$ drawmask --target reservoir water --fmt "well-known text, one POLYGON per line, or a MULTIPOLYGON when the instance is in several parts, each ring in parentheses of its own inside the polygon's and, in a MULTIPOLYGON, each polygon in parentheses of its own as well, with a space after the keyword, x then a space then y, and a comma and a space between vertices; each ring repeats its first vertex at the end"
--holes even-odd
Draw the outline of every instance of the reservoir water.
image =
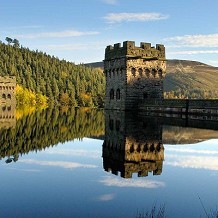
POLYGON ((109 217, 145 217, 153 211, 156 215, 161 210, 165 217, 205 217, 214 215, 218 208, 218 131, 216 123, 203 121, 199 122, 192 122, 188 126, 186 121, 143 116, 139 117, 134 114, 128 114, 116 112, 105 112, 101 110, 75 109, 65 109, 60 110, 49 109, 9 120, 2 120, 0 132, 0 173, 1 177, 0 184, 0 217, 109 217))

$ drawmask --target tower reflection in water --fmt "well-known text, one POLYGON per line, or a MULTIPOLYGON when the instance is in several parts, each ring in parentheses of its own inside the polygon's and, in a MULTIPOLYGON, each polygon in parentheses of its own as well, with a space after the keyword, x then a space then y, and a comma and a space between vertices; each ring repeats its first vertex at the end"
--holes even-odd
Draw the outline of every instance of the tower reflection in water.
POLYGON ((160 175, 162 171, 164 156, 164 149, 162 141, 162 126, 158 124, 157 120, 154 118, 148 118, 141 120, 136 118, 133 114, 125 112, 117 111, 105 111, 105 139, 103 145, 103 164, 104 170, 112 173, 116 175, 120 172, 120 176, 124 178, 131 178, 133 173, 137 173, 138 177, 142 177, 147 176, 149 172, 153 172, 153 175, 160 175))

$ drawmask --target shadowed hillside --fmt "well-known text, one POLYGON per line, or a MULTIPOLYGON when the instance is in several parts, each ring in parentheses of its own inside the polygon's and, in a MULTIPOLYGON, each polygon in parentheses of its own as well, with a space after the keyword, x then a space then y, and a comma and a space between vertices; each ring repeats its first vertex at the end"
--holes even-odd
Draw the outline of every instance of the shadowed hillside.
MULTIPOLYGON (((165 98, 218 98, 218 83, 215 82, 218 81, 218 67, 214 67, 200 62, 185 60, 167 60, 167 72, 166 76, 164 80, 164 86, 165 98)), ((94 63, 90 63, 86 65, 96 68, 100 68, 103 69, 103 62, 98 62, 94 63)))

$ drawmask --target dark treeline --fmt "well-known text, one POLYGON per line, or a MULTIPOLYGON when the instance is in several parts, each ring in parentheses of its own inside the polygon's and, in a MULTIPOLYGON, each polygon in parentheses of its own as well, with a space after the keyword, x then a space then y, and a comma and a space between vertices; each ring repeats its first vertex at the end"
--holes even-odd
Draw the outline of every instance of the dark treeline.
POLYGON ((89 68, 83 65, 75 65, 74 63, 68 62, 46 54, 40 51, 32 51, 26 48, 8 44, 8 46, 0 41, 0 76, 16 76, 17 83, 23 87, 37 94, 39 93, 48 97, 48 102, 55 104, 78 106, 99 107, 103 107, 105 84, 105 79, 101 70, 89 68))
POLYGON ((7 129, 0 129, 0 158, 8 157, 12 156, 17 157, 20 155, 33 151, 43 150, 47 147, 56 145, 60 142, 63 143, 70 140, 77 139, 81 139, 84 137, 96 137, 100 136, 104 134, 104 114, 103 110, 91 109, 93 110, 85 110, 82 108, 78 109, 72 108, 62 114, 61 110, 53 109, 47 109, 42 111, 38 111, 33 114, 25 116, 21 119, 17 120, 16 127, 7 129))

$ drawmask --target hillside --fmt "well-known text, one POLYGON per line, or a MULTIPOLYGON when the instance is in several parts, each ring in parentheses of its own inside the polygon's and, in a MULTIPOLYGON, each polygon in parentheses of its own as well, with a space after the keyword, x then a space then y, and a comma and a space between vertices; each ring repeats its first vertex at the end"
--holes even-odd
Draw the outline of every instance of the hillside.
POLYGON ((218 67, 215 67, 198 62, 194 61, 180 60, 167 60, 167 73, 166 77, 164 81, 164 92, 168 93, 168 97, 175 96, 179 97, 198 98, 218 98, 218 83, 215 81, 218 81, 218 67))
MULTIPOLYGON (((218 67, 214 67, 206 64, 194 61, 184 60, 167 60, 167 72, 166 76, 164 80, 164 86, 165 98, 176 98, 174 97, 181 98, 218 98, 218 83, 215 81, 218 81, 218 67)), ((94 63, 90 63, 86 65, 96 68, 100 68, 103 69, 103 62, 98 62, 94 63)))
POLYGON ((34 93, 41 94, 47 97, 50 104, 57 104, 77 106, 102 107, 104 98, 105 82, 105 78, 100 70, 87 67, 83 65, 75 65, 74 63, 68 62, 49 55, 40 51, 32 51, 27 48, 11 45, 7 45, 1 42, 0 43, 0 76, 16 76, 17 85, 18 84, 34 93))

